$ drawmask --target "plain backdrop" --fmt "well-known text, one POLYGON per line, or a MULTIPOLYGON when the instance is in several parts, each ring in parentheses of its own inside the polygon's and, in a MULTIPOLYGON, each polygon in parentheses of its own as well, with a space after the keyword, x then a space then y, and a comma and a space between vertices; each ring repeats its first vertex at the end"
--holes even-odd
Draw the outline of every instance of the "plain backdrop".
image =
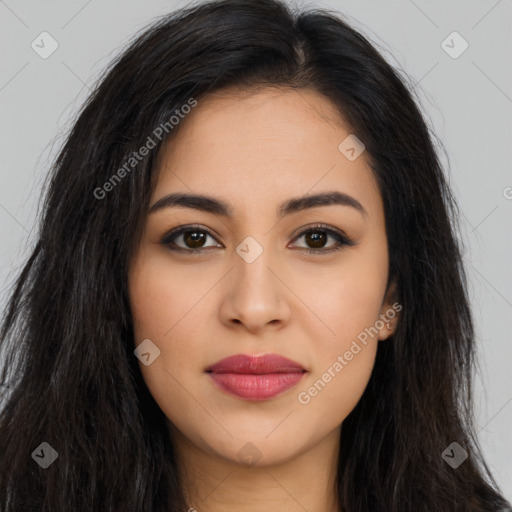
MULTIPOLYGON (((442 159, 463 215, 462 234, 472 302, 478 335, 479 372, 475 378, 475 416, 480 441, 490 467, 507 498, 512 500, 512 319, 512 174, 511 169, 512 115, 512 0, 392 0, 332 0, 319 2, 297 2, 292 5, 327 7, 342 13, 350 23, 376 44, 390 63, 408 75, 427 119, 447 150, 447 158, 442 159)), ((100 0, 37 1, 0 0, 0 34, 2 51, 0 83, 1 132, 0 217, 0 312, 4 309, 9 288, 29 253, 37 231, 37 210, 41 186, 56 152, 96 77, 134 34, 158 16, 188 4, 182 1, 100 0), (44 60, 30 45, 41 40, 41 32, 47 32, 58 44, 57 50, 44 60)))

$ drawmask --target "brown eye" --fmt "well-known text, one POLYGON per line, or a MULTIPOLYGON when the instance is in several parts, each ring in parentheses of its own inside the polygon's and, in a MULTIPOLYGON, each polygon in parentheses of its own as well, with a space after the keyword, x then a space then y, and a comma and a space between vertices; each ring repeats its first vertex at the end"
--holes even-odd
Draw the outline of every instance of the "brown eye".
POLYGON ((188 248, 198 248, 202 247, 205 243, 206 237, 209 236, 204 234, 206 233, 195 230, 193 231, 185 231, 183 234, 183 240, 185 244, 188 248))
POLYGON ((296 240, 303 238, 306 245, 298 248, 309 249, 309 253, 316 253, 323 254, 338 250, 345 246, 350 246, 355 245, 355 242, 341 232, 319 225, 320 226, 315 226, 304 231, 296 238, 296 240), (333 238, 335 242, 326 247, 329 238, 333 238))
MULTIPOLYGON (((207 230, 198 226, 185 226, 176 229, 165 235, 160 243, 169 247, 170 250, 194 253, 200 253, 216 247, 224 247, 220 244, 206 245, 209 237, 216 242, 216 238, 207 230)), ((341 232, 320 225, 311 227, 300 234, 296 239, 304 238, 306 246, 295 246, 300 249, 307 250, 311 253, 323 254, 335 251, 340 249, 344 246, 350 246, 355 245, 355 242, 341 232), (333 239, 334 243, 327 245, 329 239, 333 239)))
POLYGON ((171 232, 164 237, 161 242, 162 244, 167 245, 173 250, 195 252, 204 248, 219 247, 219 245, 207 246, 206 242, 209 237, 215 240, 209 231, 198 227, 188 226, 189 227, 179 229, 171 232))
POLYGON ((328 239, 328 235, 324 232, 320 231, 308 231, 304 236, 306 241, 310 247, 317 248, 323 248, 326 243, 328 239))

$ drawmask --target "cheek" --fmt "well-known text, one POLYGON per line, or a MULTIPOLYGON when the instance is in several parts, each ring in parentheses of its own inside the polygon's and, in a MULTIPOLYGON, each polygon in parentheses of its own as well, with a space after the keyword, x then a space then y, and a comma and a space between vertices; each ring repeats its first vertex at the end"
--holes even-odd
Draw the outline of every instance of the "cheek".
POLYGON ((388 264, 386 251, 375 244, 374 248, 369 246, 363 250, 348 252, 343 256, 343 260, 340 264, 311 276, 307 303, 313 311, 318 312, 318 316, 326 327, 322 336, 317 336, 316 344, 324 364, 328 362, 325 358, 349 349, 352 340, 356 338, 367 329, 375 325, 381 312, 387 279, 388 264))
POLYGON ((129 287, 129 297, 134 326, 136 344, 146 338, 154 339, 156 343, 164 344, 166 340, 175 337, 176 332, 185 325, 194 328, 196 318, 202 318, 201 303, 207 290, 214 285, 216 277, 206 272, 199 276, 193 268, 189 269, 172 264, 165 254, 146 253, 142 252, 130 272, 129 287))
POLYGON ((218 282, 218 277, 207 271, 199 275, 192 267, 186 268, 171 264, 165 254, 142 250, 134 263, 129 276, 129 297, 134 329, 134 343, 137 347, 144 339, 149 339, 158 347, 160 354, 148 367, 140 361, 139 366, 147 386, 154 398, 165 411, 165 403, 173 403, 179 411, 185 404, 188 396, 183 387, 188 375, 200 373, 204 365, 205 355, 204 339, 211 316, 207 310, 208 304, 206 293, 218 282))
POLYGON ((329 363, 321 368, 320 372, 315 372, 299 391, 297 399, 304 412, 313 423, 312 428, 317 429, 325 428, 326 425, 335 426, 341 424, 354 408, 366 389, 374 364, 377 344, 373 342, 364 346, 359 343, 359 347, 353 346, 348 351, 351 355, 350 361, 346 356, 346 351, 328 358, 329 363))
POLYGON ((349 278, 344 281, 338 281, 336 290, 332 291, 333 301, 321 310, 326 323, 333 332, 323 336, 317 336, 312 345, 315 351, 315 360, 310 374, 298 391, 297 400, 311 417, 315 428, 320 428, 324 425, 336 425, 341 423, 355 407, 365 390, 371 375, 375 360, 378 343, 377 331, 375 325, 380 311, 381 299, 379 282, 363 286, 360 280, 349 278))
POLYGON ((323 335, 314 337, 315 362, 312 372, 299 390, 298 400, 306 409, 320 420, 333 424, 343 421, 355 406, 364 392, 371 375, 375 360, 378 343, 378 329, 375 323, 379 320, 387 278, 387 257, 385 252, 375 249, 348 256, 344 264, 331 273, 321 276, 308 303, 315 309, 328 329, 323 329, 323 335))

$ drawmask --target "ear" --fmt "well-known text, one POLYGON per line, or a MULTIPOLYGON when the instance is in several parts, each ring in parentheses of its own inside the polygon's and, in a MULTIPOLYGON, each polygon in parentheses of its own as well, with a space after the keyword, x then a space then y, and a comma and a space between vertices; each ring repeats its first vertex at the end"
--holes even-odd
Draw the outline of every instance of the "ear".
POLYGON ((379 329, 378 338, 381 341, 385 340, 394 334, 400 316, 399 313, 402 309, 402 305, 396 300, 397 294, 397 287, 396 280, 393 279, 387 289, 380 312, 379 319, 376 323, 376 325, 379 329))

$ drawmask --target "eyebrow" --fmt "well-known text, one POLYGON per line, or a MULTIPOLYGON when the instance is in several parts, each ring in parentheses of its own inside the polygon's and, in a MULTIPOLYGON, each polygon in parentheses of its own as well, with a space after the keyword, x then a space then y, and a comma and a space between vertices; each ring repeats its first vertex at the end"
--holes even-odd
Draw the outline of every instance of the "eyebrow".
MULTIPOLYGON (((363 216, 367 216, 367 212, 359 201, 347 194, 336 191, 328 192, 288 199, 277 208, 277 214, 279 218, 301 211, 312 208, 324 206, 337 205, 349 206, 359 211, 363 216)), ((233 209, 231 205, 219 199, 203 195, 195 195, 184 193, 173 193, 163 197, 157 201, 150 207, 149 214, 170 207, 181 207, 190 208, 226 217, 230 218, 233 217, 233 209)))

